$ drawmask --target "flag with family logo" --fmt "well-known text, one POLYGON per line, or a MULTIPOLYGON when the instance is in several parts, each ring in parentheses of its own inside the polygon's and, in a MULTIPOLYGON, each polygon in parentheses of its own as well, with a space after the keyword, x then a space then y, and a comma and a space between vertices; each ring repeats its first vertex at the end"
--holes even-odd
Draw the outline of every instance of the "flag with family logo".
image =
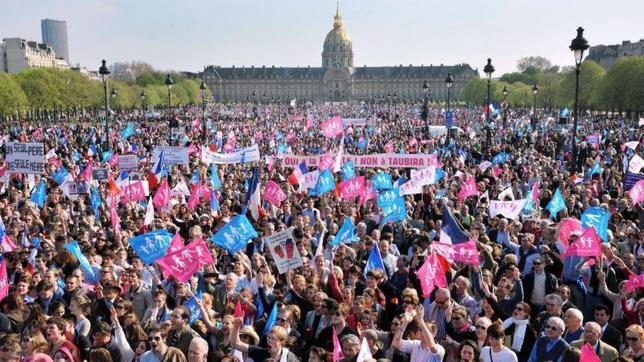
POLYGON ((123 139, 127 139, 133 135, 134 133, 135 132, 133 123, 130 122, 125 129, 121 131, 121 136, 123 139))
POLYGON ((432 252, 427 258, 421 268, 416 273, 421 285, 422 293, 423 297, 427 298, 437 286, 443 288, 447 287, 447 282, 445 272, 442 268, 442 264, 439 259, 436 253, 432 252))
POLYGON ((628 193, 631 198, 634 205, 636 205, 643 201, 644 201, 644 180, 640 180, 632 187, 628 193))
POLYGON ((210 240, 215 244, 226 250, 232 255, 236 254, 237 252, 245 247, 250 239, 258 237, 257 233, 253 228, 248 218, 244 215, 236 215, 214 235, 210 240))
POLYGON ((53 177, 55 181, 58 185, 61 185, 71 177, 70 173, 68 171, 65 167, 60 167, 53 175, 53 177))
POLYGON ((35 203, 38 207, 42 209, 44 205, 46 198, 46 184, 44 180, 45 179, 40 179, 40 181, 36 189, 32 195, 31 197, 31 201, 35 203))
POLYGON ((556 218, 558 213, 559 212, 565 209, 566 207, 565 201, 559 188, 558 187, 552 198, 546 206, 546 208, 550 213, 550 217, 552 218, 556 218))
POLYGON ((602 254, 600 240, 598 236, 595 231, 595 227, 590 227, 584 231, 584 232, 574 244, 570 245, 566 251, 562 255, 562 257, 573 256, 589 257, 592 256, 601 256, 602 254))
POLYGON ((320 124, 320 127, 324 136, 328 138, 333 138, 343 133, 344 132, 342 124, 342 119, 340 116, 336 116, 320 124))
POLYGON ((393 222, 402 221, 407 218, 407 213, 405 201, 403 198, 397 198, 391 207, 383 208, 384 217, 381 221, 381 225, 382 225, 388 222, 393 222))
POLYGON ((174 236, 174 235, 165 230, 155 230, 129 239, 129 243, 143 262, 149 265, 153 263, 158 259, 165 255, 168 248, 174 236))
POLYGON ((340 191, 342 198, 346 199, 350 199, 354 197, 358 197, 363 194, 365 186, 365 180, 364 176, 360 176, 352 179, 343 181, 344 182, 339 183, 337 187, 340 191))
POLYGON ((343 178, 344 181, 349 180, 355 177, 357 175, 356 174, 353 161, 349 161, 343 165, 341 169, 343 178))
POLYGON ((325 169, 319 176, 316 184, 314 188, 310 190, 309 194, 312 196, 318 196, 323 194, 334 190, 335 188, 334 178, 333 175, 329 169, 325 169))
POLYGON ((390 207, 399 199, 401 199, 399 193, 400 192, 398 188, 394 188, 396 189, 387 190, 380 193, 378 195, 376 198, 376 202, 379 207, 383 210, 390 207))
POLYGON ((393 188, 393 183, 391 175, 387 173, 381 172, 374 176, 370 179, 372 183, 372 188, 375 190, 389 190, 393 188))
POLYGON ((98 188, 93 187, 90 193, 90 206, 96 215, 97 213, 98 215, 99 208, 102 204, 102 201, 98 192, 98 188))
POLYGON ((92 284, 99 284, 99 279, 97 275, 96 275, 87 258, 81 251, 77 241, 70 241, 72 242, 65 243, 64 247, 78 260, 81 270, 84 276, 85 280, 92 284))
POLYGON ((161 268, 165 276, 171 275, 181 282, 186 282, 201 268, 205 265, 209 265, 215 262, 204 241, 200 238, 174 252, 168 253, 155 261, 161 268))
POLYGON ((341 242, 350 243, 358 240, 356 233, 356 229, 350 217, 345 217, 344 223, 340 229, 330 243, 331 246, 338 246, 341 242))
POLYGON ((195 322, 201 318, 201 311, 196 299, 203 300, 202 297, 202 291, 198 291, 197 294, 194 294, 191 299, 188 300, 184 305, 190 312, 190 316, 189 323, 191 326, 195 322))
POLYGON ((467 197, 474 196, 478 195, 478 189, 474 177, 471 177, 464 183, 462 188, 461 189, 458 193, 458 198, 460 202, 463 202, 467 197))
POLYGON ((584 229, 587 229, 591 227, 594 227, 599 237, 604 241, 608 241, 608 222, 611 216, 609 212, 600 207, 591 207, 586 210, 581 216, 580 220, 584 229))
POLYGON ((365 277, 369 271, 379 269, 385 271, 384 264, 380 253, 378 248, 378 244, 374 243, 366 264, 364 271, 365 277))

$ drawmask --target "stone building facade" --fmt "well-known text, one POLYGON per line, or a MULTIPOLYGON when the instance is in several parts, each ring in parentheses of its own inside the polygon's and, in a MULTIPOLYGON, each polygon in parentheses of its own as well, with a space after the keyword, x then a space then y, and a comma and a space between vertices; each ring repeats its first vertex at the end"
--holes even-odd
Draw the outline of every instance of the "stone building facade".
POLYGON ((599 45, 590 47, 587 59, 595 61, 607 70, 611 68, 614 63, 620 58, 626 56, 644 56, 644 39, 640 39, 638 42, 624 41, 620 44, 610 45, 599 45))
POLYGON ((29 41, 19 38, 5 38, 0 45, 0 72, 7 73, 17 73, 24 69, 44 67, 52 67, 64 69, 69 69, 67 62, 58 58, 50 45, 33 41, 29 41))
POLYGON ((456 100, 462 90, 473 77, 478 77, 478 71, 465 64, 449 66, 439 65, 422 66, 405 65, 378 67, 355 67, 352 42, 343 25, 339 10, 336 10, 333 28, 327 35, 324 41, 322 55, 322 67, 265 67, 231 67, 207 66, 198 76, 207 83, 216 101, 248 101, 267 102, 273 99, 308 101, 366 101, 379 97, 389 97, 392 101, 416 100, 423 97, 422 85, 426 80, 430 86, 432 99, 442 100, 447 98, 447 89, 444 82, 449 72, 454 80, 451 92, 451 99, 456 100))

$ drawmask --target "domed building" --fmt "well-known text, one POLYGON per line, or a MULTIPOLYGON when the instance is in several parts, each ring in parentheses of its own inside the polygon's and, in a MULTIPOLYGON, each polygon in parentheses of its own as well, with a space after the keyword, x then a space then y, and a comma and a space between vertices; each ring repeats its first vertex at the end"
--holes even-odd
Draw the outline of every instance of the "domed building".
POLYGON ((278 67, 272 66, 252 67, 222 67, 210 65, 196 76, 204 80, 211 90, 216 101, 229 102, 242 101, 269 102, 278 100, 285 101, 295 99, 299 102, 305 101, 326 102, 340 102, 367 101, 376 98, 388 97, 392 101, 418 100, 423 97, 422 85, 426 80, 431 87, 432 100, 446 100, 447 92, 444 81, 450 72, 454 81, 451 91, 452 100, 457 100, 462 90, 472 77, 478 77, 478 71, 466 64, 449 66, 439 65, 404 66, 370 67, 355 67, 352 41, 344 27, 338 6, 334 18, 333 27, 327 34, 323 42, 321 67, 278 67))

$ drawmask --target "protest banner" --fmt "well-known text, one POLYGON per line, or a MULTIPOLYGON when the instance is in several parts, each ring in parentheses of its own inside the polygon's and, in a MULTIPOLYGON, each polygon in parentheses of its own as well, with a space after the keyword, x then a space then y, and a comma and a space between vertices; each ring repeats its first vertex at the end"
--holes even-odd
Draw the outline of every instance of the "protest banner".
POLYGON ((520 200, 508 201, 504 201, 490 200, 489 210, 490 218, 492 218, 500 214, 505 217, 513 220, 517 218, 520 213, 523 209, 527 199, 522 199, 520 200))
POLYGON ((93 179, 98 181, 105 180, 108 178, 108 170, 104 168, 99 168, 101 169, 94 169, 92 172, 92 177, 93 179))
POLYGON ((120 201, 123 205, 128 202, 145 200, 146 196, 146 193, 143 185, 141 181, 137 181, 128 184, 122 191, 120 201))
POLYGON ((76 182, 70 181, 67 186, 69 194, 74 195, 82 194, 86 194, 89 193, 87 183, 83 182, 76 182))
POLYGON ((189 160, 188 147, 178 147, 164 146, 162 147, 158 146, 154 149, 153 156, 151 162, 152 165, 156 164, 156 163, 162 150, 163 152, 163 167, 166 167, 174 165, 189 165, 189 160))
POLYGON ((217 153, 212 151, 206 147, 202 147, 202 161, 208 164, 233 164, 254 162, 260 160, 260 153, 258 145, 254 144, 252 146, 240 149, 234 152, 228 153, 217 153))
POLYGON ((182 282, 187 282, 202 266, 214 263, 214 260, 206 244, 201 238, 192 242, 188 245, 173 253, 168 253, 155 261, 163 270, 165 275, 170 274, 182 282))
MULTIPOLYGON (((353 162, 353 166, 359 168, 423 168, 431 166, 439 166, 438 163, 437 155, 423 154, 385 154, 357 155, 343 154, 341 163, 353 162)), ((326 154, 305 156, 290 154, 281 154, 276 157, 281 158, 285 166, 290 167, 295 167, 304 161, 308 167, 320 167, 324 159, 335 156, 326 154)))
POLYGON ((288 229, 263 238, 269 248, 280 274, 285 274, 288 270, 295 269, 303 265, 302 259, 298 249, 293 239, 292 233, 292 229, 288 229))
POLYGON ((120 170, 129 171, 137 171, 139 168, 139 161, 137 156, 135 155, 119 155, 118 160, 118 165, 120 170))
POLYGON ((6 159, 8 167, 8 172, 13 173, 38 174, 43 174, 45 171, 45 158, 44 145, 41 143, 31 143, 7 142, 5 146, 6 159))

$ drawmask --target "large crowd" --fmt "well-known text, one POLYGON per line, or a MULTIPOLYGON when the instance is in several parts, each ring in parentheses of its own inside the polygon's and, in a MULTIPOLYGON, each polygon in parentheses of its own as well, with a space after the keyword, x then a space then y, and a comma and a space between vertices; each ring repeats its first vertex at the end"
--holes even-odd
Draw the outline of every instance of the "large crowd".
MULTIPOLYGON (((5 160, 11 142, 43 144, 44 172, 14 173, 5 161, 0 169, 1 260, 0 265, 0 361, 115 361, 342 362, 509 361, 644 361, 644 225, 641 162, 644 121, 616 115, 582 113, 573 151, 571 123, 561 124, 557 112, 506 109, 494 118, 489 140, 481 108, 455 108, 456 133, 428 132, 417 105, 339 104, 274 105, 245 104, 174 108, 175 128, 169 129, 168 114, 153 119, 132 110, 112 115, 108 140, 101 119, 24 120, 0 125, 5 160), (354 165, 342 157, 374 154, 433 155, 432 162, 416 168, 354 165), (339 116, 348 121, 336 135, 323 134, 322 128, 339 116), (340 185, 362 177, 361 194, 347 196, 340 185), (188 162, 170 161, 168 145, 188 151, 188 162), (257 144, 260 159, 227 157, 257 144), (329 165, 307 165, 300 156, 328 155, 329 165), (162 253, 153 256, 141 240, 156 242, 162 253), (431 180, 419 181, 421 169, 430 169, 431 180), (143 198, 130 185, 146 183, 143 198), (119 169, 132 154, 137 166, 119 169), (405 183, 421 182, 414 191, 405 183), (322 180, 333 178, 329 189, 322 180)), ((439 105, 429 111, 429 123, 442 126, 444 109, 439 105)))

